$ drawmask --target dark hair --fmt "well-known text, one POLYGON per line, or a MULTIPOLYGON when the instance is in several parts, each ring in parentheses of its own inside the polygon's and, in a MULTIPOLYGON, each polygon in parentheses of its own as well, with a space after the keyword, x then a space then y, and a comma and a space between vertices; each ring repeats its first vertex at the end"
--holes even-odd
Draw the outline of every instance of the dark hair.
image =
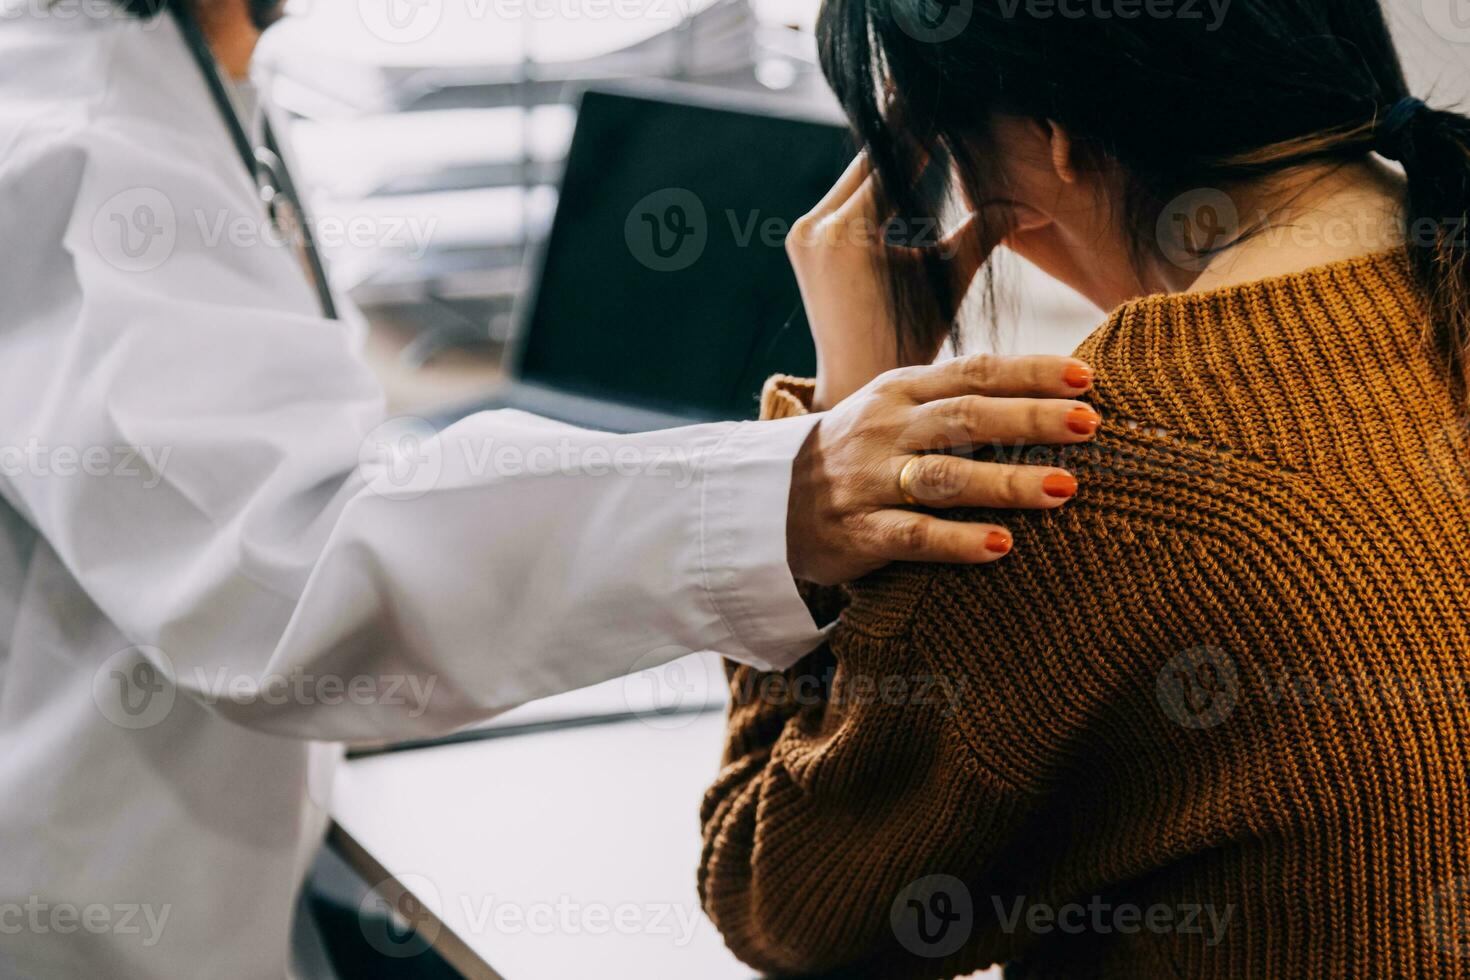
MULTIPOLYGON (((150 19, 180 4, 183 0, 111 0, 112 5, 133 16, 143 19, 150 19)), ((263 29, 277 18, 281 0, 247 0, 247 5, 252 21, 258 28, 263 29)), ((192 0, 191 9, 209 5, 214 0, 192 0)))
MULTIPOLYGON (((1134 16, 1065 0, 825 0, 817 29, 822 67, 870 159, 889 213, 935 221, 944 206, 932 180, 919 180, 925 159, 948 161, 973 205, 1005 198, 996 174, 991 117, 996 114, 1054 121, 1070 133, 1082 164, 1115 169, 1122 179, 1118 213, 1138 261, 1157 247, 1158 218, 1171 201, 1202 188, 1225 188, 1311 162, 1358 160, 1375 149, 1402 162, 1408 180, 1409 258, 1434 313, 1432 336, 1456 380, 1470 388, 1470 118, 1406 100, 1410 94, 1379 0, 1232 0, 1224 5, 1127 3, 1134 16)), ((939 249, 927 249, 922 263, 887 270, 904 351, 932 350, 951 329, 959 303, 939 249), (937 306, 949 319, 922 315, 937 306)), ((990 228, 986 236, 998 241, 1005 229, 990 228)))

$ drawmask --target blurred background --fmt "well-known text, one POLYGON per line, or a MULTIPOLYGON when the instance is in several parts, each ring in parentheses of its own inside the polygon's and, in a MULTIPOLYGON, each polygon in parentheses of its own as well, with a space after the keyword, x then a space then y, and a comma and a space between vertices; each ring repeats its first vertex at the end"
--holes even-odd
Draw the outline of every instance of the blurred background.
MULTIPOLYGON (((766 94, 810 105, 831 103, 816 63, 812 30, 820 0, 296 0, 286 21, 271 29, 258 59, 259 82, 282 116, 300 180, 319 226, 341 229, 324 243, 334 280, 367 314, 371 327, 368 352, 388 391, 391 411, 427 414, 469 400, 494 385, 525 281, 526 248, 547 230, 556 202, 556 185, 574 124, 574 101, 579 85, 607 80, 650 77, 766 94)), ((1442 103, 1470 104, 1470 4, 1463 0, 1387 0, 1416 90, 1442 103)), ((995 344, 1004 350, 1068 353, 1100 319, 1102 312, 1009 255, 1004 255, 1003 329, 995 344)), ((969 348, 992 347, 989 331, 975 330, 969 348)))

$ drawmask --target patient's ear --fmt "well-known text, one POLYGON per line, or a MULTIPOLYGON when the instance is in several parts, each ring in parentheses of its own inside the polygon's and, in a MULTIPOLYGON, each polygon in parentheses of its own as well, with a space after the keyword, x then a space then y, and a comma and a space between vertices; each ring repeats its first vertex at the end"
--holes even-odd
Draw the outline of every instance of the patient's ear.
POLYGON ((1068 132, 1055 122, 1047 119, 1046 124, 1051 150, 1052 167, 1059 179, 1066 184, 1075 184, 1079 177, 1073 161, 1073 144, 1068 132))

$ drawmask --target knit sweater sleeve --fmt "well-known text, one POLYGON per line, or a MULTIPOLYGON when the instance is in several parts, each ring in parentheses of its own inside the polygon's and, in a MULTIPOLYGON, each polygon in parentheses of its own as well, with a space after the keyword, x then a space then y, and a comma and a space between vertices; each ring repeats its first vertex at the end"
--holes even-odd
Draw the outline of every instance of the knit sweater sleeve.
MULTIPOLYGON (((979 769, 958 732, 942 720, 957 707, 953 679, 937 675, 917 647, 884 630, 869 634, 843 621, 827 644, 784 673, 768 674, 728 664, 732 701, 724 769, 703 806, 704 854, 698 882, 705 907, 741 960, 773 973, 818 973, 849 965, 857 958, 891 956, 890 904, 907 883, 938 867, 949 873, 977 871, 1017 817, 1020 797, 979 769), (924 802, 943 799, 937 810, 924 802)), ((768 380, 762 395, 762 418, 801 414, 809 410, 812 382, 779 375, 768 380)), ((834 589, 803 589, 809 604, 836 614, 846 603, 846 594, 834 589)))
POLYGON ((997 929, 999 903, 1025 889, 1056 842, 1036 830, 1060 819, 1054 803, 1089 747, 1088 725, 1117 711, 1150 727, 1140 744, 1177 752, 1170 740, 1190 734, 1157 703, 1156 678, 1181 651, 1210 644, 1254 601, 1236 558, 1250 543, 1228 541, 1198 486, 1233 479, 1225 463, 1207 450, 1174 447, 1167 436, 1141 429, 1100 439, 1086 479, 1078 501, 1055 512, 953 515, 1008 524, 1016 538, 1015 553, 993 567, 894 566, 850 588, 852 599, 825 646, 782 675, 731 667, 731 705, 724 767, 702 805, 704 851, 699 882, 703 906, 737 956, 758 969, 781 974, 926 978, 962 975, 1015 957, 1027 937, 997 929), (958 933, 963 942, 947 944, 941 919, 963 906, 968 919, 958 933), (1192 503, 1187 521, 1177 505, 1155 502, 1170 496, 1192 503), (1136 491, 1152 481, 1161 484, 1159 498, 1136 491))
POLYGON ((978 767, 960 732, 945 720, 957 693, 925 663, 915 647, 839 626, 830 644, 784 674, 772 675, 731 667, 732 704, 724 769, 703 804, 704 852, 698 883, 704 907, 732 949, 746 964, 776 974, 820 974, 864 964, 863 975, 898 977, 917 969, 941 973, 930 949, 905 949, 890 921, 891 912, 908 913, 906 899, 926 904, 932 897, 910 887, 930 875, 951 875, 970 882, 983 872, 1025 811, 1027 797, 978 767))

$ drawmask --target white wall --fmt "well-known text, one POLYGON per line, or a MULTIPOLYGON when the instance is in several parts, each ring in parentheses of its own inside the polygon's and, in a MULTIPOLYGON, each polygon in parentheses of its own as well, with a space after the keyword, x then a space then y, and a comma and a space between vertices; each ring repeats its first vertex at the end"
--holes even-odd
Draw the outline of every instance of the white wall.
POLYGON ((1413 93, 1439 106, 1458 106, 1470 109, 1470 3, 1465 0, 1386 0, 1385 6, 1399 45, 1413 93))

